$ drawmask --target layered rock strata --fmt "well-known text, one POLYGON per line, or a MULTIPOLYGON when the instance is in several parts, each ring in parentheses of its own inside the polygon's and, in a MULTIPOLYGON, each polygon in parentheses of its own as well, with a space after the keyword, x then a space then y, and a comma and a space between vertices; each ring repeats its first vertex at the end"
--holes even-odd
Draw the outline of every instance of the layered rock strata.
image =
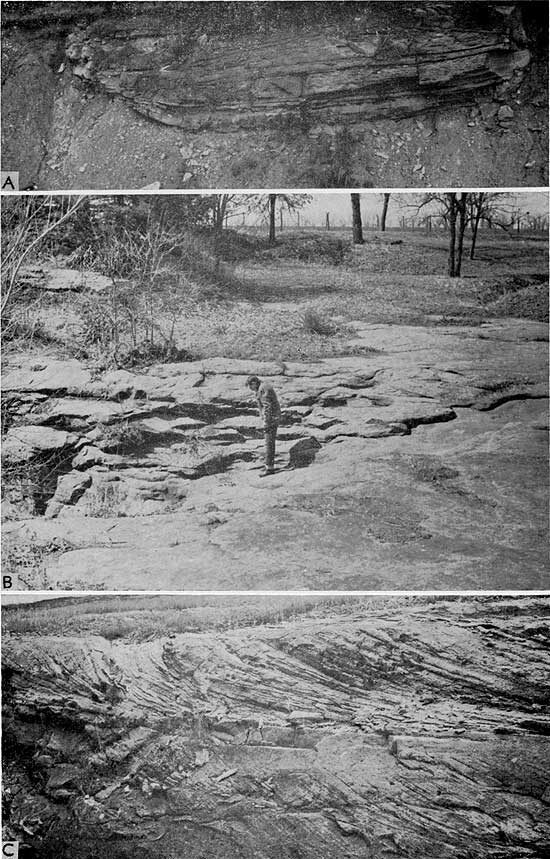
POLYGON ((3 443, 6 474, 38 469, 28 491, 16 480, 4 504, 6 539, 16 542, 61 540, 65 551, 44 558, 49 574, 66 584, 76 580, 127 588, 146 582, 170 586, 208 581, 227 584, 329 582, 423 584, 448 576, 465 584, 508 588, 512 582, 542 586, 545 574, 547 431, 547 327, 544 323, 504 320, 471 328, 456 326, 430 328, 358 324, 354 345, 372 349, 372 353, 305 364, 256 362, 219 359, 153 366, 142 372, 114 371, 99 373, 77 361, 30 358, 5 369, 3 385, 6 410, 12 421, 3 443), (277 474, 268 481, 258 479, 264 452, 261 425, 245 383, 251 372, 272 381, 280 396, 284 415, 277 446, 277 474))
POLYGON ((30 856, 91 857, 104 848, 112 857, 172 857, 183 850, 188 857, 236 855, 243 857, 364 855, 412 857, 542 857, 550 846, 549 786, 548 615, 543 600, 492 600, 362 606, 350 605, 265 626, 235 628, 226 633, 185 633, 134 644, 123 640, 111 643, 100 636, 5 635, 3 646, 6 825, 8 835, 25 841, 30 856))

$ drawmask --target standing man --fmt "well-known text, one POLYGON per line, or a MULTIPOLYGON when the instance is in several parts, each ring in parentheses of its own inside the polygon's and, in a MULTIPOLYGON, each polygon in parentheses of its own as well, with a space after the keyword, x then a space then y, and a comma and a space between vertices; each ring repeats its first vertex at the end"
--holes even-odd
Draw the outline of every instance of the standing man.
POLYGON ((275 447, 278 426, 281 418, 281 408, 275 390, 269 382, 261 382, 257 376, 249 376, 246 383, 249 388, 254 391, 263 425, 265 440, 265 468, 260 476, 264 477, 274 473, 275 447))

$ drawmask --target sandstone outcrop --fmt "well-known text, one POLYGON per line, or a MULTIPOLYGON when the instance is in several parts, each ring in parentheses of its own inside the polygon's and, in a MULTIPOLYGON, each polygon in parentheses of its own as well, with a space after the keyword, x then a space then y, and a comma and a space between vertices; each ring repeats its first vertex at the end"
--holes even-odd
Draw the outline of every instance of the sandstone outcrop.
MULTIPOLYGON (((111 8, 108 14, 87 13, 92 22, 68 33, 65 50, 66 62, 74 75, 130 102, 133 108, 160 123, 194 130, 245 127, 290 113, 301 123, 339 119, 344 113, 348 122, 383 116, 395 118, 421 113, 445 100, 449 103, 467 100, 471 91, 498 85, 517 86, 531 58, 521 16, 521 3, 505 8, 493 2, 477 15, 471 6, 469 15, 455 3, 426 3, 421 7, 366 4, 364 12, 315 29, 305 42, 299 27, 261 35, 226 36, 214 19, 204 25, 211 31, 195 38, 183 5, 164 10, 156 4, 119 15, 111 8), (149 14, 155 12, 154 28, 149 14)), ((499 120, 508 120, 511 107, 501 106, 499 120)), ((49 20, 56 20, 56 3, 49 20)))
POLYGON ((2 446, 2 455, 7 465, 16 465, 34 460, 43 455, 58 454, 65 452, 76 444, 77 438, 74 434, 49 427, 31 425, 27 426, 14 427, 8 430, 2 446))
POLYGON ((405 3, 369 3, 326 16, 321 5, 303 4, 301 12, 264 11, 266 23, 240 22, 172 3, 170 8, 148 3, 91 6, 85 14, 71 4, 50 4, 46 27, 41 14, 31 19, 18 9, 4 14, 6 66, 4 124, 5 169, 20 169, 24 182, 31 176, 49 187, 232 187, 238 177, 243 187, 297 186, 388 185, 473 184, 478 168, 500 179, 496 185, 535 184, 533 176, 546 173, 544 150, 547 128, 543 89, 536 78, 544 51, 536 47, 545 28, 543 3, 405 3), (33 118, 43 142, 39 147, 30 131, 23 91, 40 90, 33 118), (538 22, 532 6, 540 6, 538 22))
MULTIPOLYGON (((184 856, 292 857, 389 856, 453 859, 458 856, 538 859, 550 845, 548 769, 550 761, 548 697, 548 607, 542 599, 452 600, 344 604, 302 615, 297 605, 291 619, 232 629, 108 641, 100 635, 73 636, 60 634, 3 633, 3 684, 5 825, 8 836, 25 841, 32 856, 90 859, 104 849, 115 859, 184 856)), ((124 630, 134 628, 121 609, 118 620, 124 630)))
POLYGON ((87 271, 62 267, 40 265, 42 266, 28 266, 21 269, 18 278, 18 283, 22 286, 29 287, 33 289, 42 289, 57 292, 102 292, 114 283, 111 278, 93 271, 87 271))
POLYGON ((378 117, 398 118, 424 112, 432 105, 468 100, 471 91, 503 84, 516 87, 531 59, 517 11, 512 30, 509 15, 495 14, 491 27, 464 26, 450 4, 445 14, 425 17, 423 24, 413 15, 400 26, 389 23, 385 9, 377 16, 375 7, 356 19, 344 33, 330 25, 320 29, 305 42, 301 33, 256 37, 251 40, 228 38, 217 32, 204 47, 190 40, 175 59, 173 21, 161 15, 153 38, 148 20, 128 31, 119 22, 96 24, 71 38, 66 52, 76 75, 96 83, 107 92, 121 97, 139 112, 156 121, 194 131, 255 127, 255 123, 294 114, 297 122, 331 122, 345 116, 348 123, 378 117))
MULTIPOLYGON (((542 587, 546 576, 547 430, 547 325, 519 320, 501 320, 470 328, 456 325, 429 328, 356 323, 355 342, 376 352, 309 363, 268 364, 223 359, 151 366, 148 370, 96 373, 78 362, 31 358, 5 368, 3 386, 13 423, 6 436, 7 454, 25 438, 53 438, 64 447, 59 462, 43 464, 43 482, 35 512, 48 511, 48 520, 11 509, 4 530, 7 541, 32 540, 43 546, 56 535, 74 548, 46 559, 48 576, 67 587, 79 580, 110 588, 216 586, 286 586, 351 584, 355 586, 440 587, 443 580, 454 587, 542 587), (277 474, 267 481, 258 479, 263 455, 262 427, 245 381, 250 372, 271 380, 280 394, 284 417, 277 446, 277 474)), ((41 467, 40 450, 26 444, 24 460, 41 467)))

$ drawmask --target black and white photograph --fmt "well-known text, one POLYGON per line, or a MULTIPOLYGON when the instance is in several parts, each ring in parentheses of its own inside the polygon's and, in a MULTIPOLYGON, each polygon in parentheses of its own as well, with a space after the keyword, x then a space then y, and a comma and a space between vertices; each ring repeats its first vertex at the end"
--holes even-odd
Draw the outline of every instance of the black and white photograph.
POLYGON ((216 859, 269 859, 357 857, 542 859, 550 851, 550 699, 549 600, 535 597, 377 597, 373 598, 117 596, 89 596, 4 605, 2 626, 4 823, 8 840, 18 841, 20 859, 93 859, 105 853, 114 859, 216 859))
POLYGON ((492 859, 547 859, 550 855, 550 592, 548 3, 544 0, 261 1, 0 1, 1 102, 0 597, 2 859, 492 859))
POLYGON ((442 193, 436 194, 33 196, 11 196, 4 201, 3 469, 4 569, 24 589, 204 590, 370 590, 543 589, 548 583, 548 204, 546 194, 442 193))
POLYGON ((170 188, 510 187, 547 185, 548 177, 548 4, 543 0, 512 2, 383 2, 2 2, 2 171, 18 172, 19 188, 47 190, 170 188))

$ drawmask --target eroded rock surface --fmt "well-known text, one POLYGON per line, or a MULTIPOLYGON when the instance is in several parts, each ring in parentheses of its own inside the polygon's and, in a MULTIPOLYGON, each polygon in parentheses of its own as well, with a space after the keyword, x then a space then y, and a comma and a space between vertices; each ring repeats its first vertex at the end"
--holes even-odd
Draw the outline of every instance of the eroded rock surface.
MULTIPOLYGON (((461 102, 469 92, 505 82, 511 87, 518 84, 531 59, 518 7, 501 15, 494 6, 484 23, 469 21, 455 13, 452 5, 427 6, 421 18, 406 12, 401 22, 390 21, 391 11, 371 7, 342 28, 329 25, 311 33, 306 43, 299 29, 262 36, 226 38, 222 31, 205 33, 202 40, 189 38, 177 57, 174 50, 174 26, 171 17, 161 14, 153 34, 148 19, 134 24, 129 33, 121 21, 92 26, 82 32, 69 35, 67 51, 75 75, 97 82, 107 92, 119 95, 141 113, 160 122, 192 130, 254 127, 256 121, 300 110, 311 114, 310 121, 338 119, 344 111, 349 121, 387 116, 397 118, 422 112, 444 99, 461 102)), ((499 121, 512 120, 514 110, 502 105, 499 121)))
POLYGON ((406 857, 532 859, 546 855, 550 846, 549 781, 550 748, 548 606, 542 599, 490 599, 362 605, 352 603, 266 626, 242 627, 226 632, 185 633, 138 643, 110 642, 99 636, 3 635, 3 684, 5 824, 7 836, 24 840, 35 855, 90 858, 105 849, 115 859, 132 856, 243 857, 406 857))
POLYGON ((547 123, 543 77, 544 47, 536 48, 545 26, 543 3, 369 3, 326 23, 310 3, 309 15, 279 17, 253 30, 184 11, 186 4, 126 4, 124 9, 93 7, 85 14, 52 3, 46 28, 41 14, 31 19, 18 9, 5 13, 4 169, 20 169, 23 181, 33 179, 45 187, 141 187, 157 181, 163 187, 301 186, 473 184, 544 184, 547 164, 547 123), (29 132, 22 91, 44 87, 33 121, 42 131, 39 144, 29 132))
POLYGON ((37 512, 47 511, 47 521, 20 511, 8 492, 4 532, 8 541, 49 544, 55 536, 73 549, 45 558, 48 577, 66 587, 78 581, 109 588, 288 587, 543 587, 546 580, 548 382, 546 324, 503 319, 472 328, 456 326, 434 328, 357 324, 356 344, 376 350, 370 354, 303 364, 269 364, 221 359, 154 366, 140 373, 120 371, 99 374, 77 362, 30 359, 4 369, 3 389, 13 421, 4 450, 5 462, 22 456, 42 467, 50 495, 37 497, 37 512), (277 473, 267 480, 258 478, 264 452, 261 425, 245 382, 249 372, 271 380, 280 394, 284 415, 277 446, 277 473), (58 463, 39 459, 39 439, 53 437, 63 448, 58 463))

